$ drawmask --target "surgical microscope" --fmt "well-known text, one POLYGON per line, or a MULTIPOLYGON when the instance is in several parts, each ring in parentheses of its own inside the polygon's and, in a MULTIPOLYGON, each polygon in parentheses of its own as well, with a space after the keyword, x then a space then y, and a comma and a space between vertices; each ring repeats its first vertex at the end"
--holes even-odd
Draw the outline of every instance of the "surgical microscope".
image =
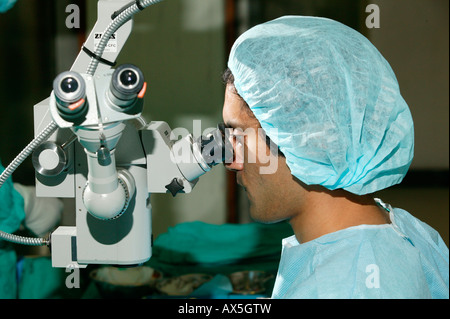
POLYGON ((152 254, 152 234, 150 193, 168 193, 173 195, 191 192, 200 177, 218 164, 233 156, 224 126, 220 124, 206 136, 195 137, 190 134, 178 140, 173 138, 171 129, 167 123, 160 121, 145 122, 142 113, 147 86, 142 71, 134 65, 126 64, 115 67, 114 63, 132 30, 133 15, 161 0, 99 0, 97 21, 70 70, 59 74, 53 82, 53 90, 48 98, 34 106, 35 138, 13 161, 0 176, 0 187, 20 164, 30 155, 36 174, 36 196, 44 197, 75 198, 76 226, 61 226, 52 232, 49 238, 30 238, 0 232, 0 239, 27 245, 46 245, 51 248, 52 267, 85 267, 90 264, 105 264, 121 266, 139 265, 149 260, 152 254))

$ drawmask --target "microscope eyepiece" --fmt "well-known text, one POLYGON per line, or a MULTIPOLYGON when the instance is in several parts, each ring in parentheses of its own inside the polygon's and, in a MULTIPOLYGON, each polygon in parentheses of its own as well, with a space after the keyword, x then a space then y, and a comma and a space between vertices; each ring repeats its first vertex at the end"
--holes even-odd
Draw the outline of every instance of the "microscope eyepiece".
POLYGON ((129 114, 137 114, 142 112, 143 103, 141 96, 141 91, 145 91, 144 87, 145 85, 143 73, 139 68, 131 64, 125 64, 120 66, 113 72, 107 96, 111 107, 115 110, 129 114))
POLYGON ((125 64, 118 67, 113 73, 111 81, 110 90, 113 96, 112 98, 113 102, 119 102, 117 104, 122 107, 125 105, 125 107, 132 103, 136 99, 138 94, 142 89, 144 85, 144 77, 142 72, 139 68, 134 65, 130 64, 125 64), (121 101, 117 101, 117 99, 121 101))
POLYGON ((210 167, 214 166, 220 163, 228 163, 232 161, 233 155, 233 148, 229 141, 227 137, 227 129, 223 123, 218 123, 217 128, 207 135, 199 138, 198 142, 201 146, 201 153, 204 160, 210 167))
MULTIPOLYGON (((208 134, 201 136, 195 139, 190 134, 173 144, 172 149, 172 155, 177 164, 178 168, 184 177, 189 181, 193 181, 208 171, 213 167, 221 163, 231 163, 233 159, 234 153, 233 147, 229 139, 230 133, 224 124, 220 124, 208 134), (182 153, 186 150, 190 150, 189 156, 183 156, 182 153)), ((165 185, 172 192, 174 185, 165 185)))
POLYGON ((84 98, 86 93, 86 89, 84 80, 81 75, 75 72, 71 71, 67 71, 58 75, 55 79, 53 83, 53 88, 55 96, 57 99, 58 104, 66 107, 84 98))
POLYGON ((79 73, 72 71, 67 71, 58 75, 53 82, 53 90, 56 102, 58 113, 64 120, 71 122, 76 122, 82 118, 83 118, 87 111, 86 94, 86 85, 84 79, 79 73))

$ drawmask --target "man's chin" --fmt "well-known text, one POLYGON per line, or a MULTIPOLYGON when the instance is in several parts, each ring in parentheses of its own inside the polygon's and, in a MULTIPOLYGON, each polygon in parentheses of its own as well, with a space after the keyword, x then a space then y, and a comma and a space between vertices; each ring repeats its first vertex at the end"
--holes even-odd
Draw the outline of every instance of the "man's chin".
POLYGON ((275 218, 271 216, 266 216, 267 212, 266 211, 262 212, 257 210, 251 203, 250 205, 250 216, 253 221, 264 224, 273 224, 281 222, 286 220, 289 218, 275 218))

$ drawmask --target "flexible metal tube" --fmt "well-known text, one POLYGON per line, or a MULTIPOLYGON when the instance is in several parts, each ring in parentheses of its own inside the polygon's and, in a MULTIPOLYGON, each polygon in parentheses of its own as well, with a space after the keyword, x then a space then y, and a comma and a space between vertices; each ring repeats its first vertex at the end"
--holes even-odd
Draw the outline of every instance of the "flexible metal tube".
POLYGON ((50 244, 48 239, 41 238, 25 237, 7 233, 2 231, 0 231, 0 239, 1 239, 18 244, 26 245, 31 246, 42 246, 50 244))
MULTIPOLYGON (((43 142, 48 139, 48 138, 58 127, 56 123, 52 121, 47 126, 44 130, 27 145, 5 169, 0 176, 0 188, 8 179, 11 175, 24 160, 43 142)), ((24 237, 11 234, 0 231, 0 239, 19 244, 37 246, 42 246, 48 244, 48 240, 42 238, 38 238, 24 237)))
POLYGON ((0 188, 24 160, 43 142, 48 139, 48 138, 58 127, 56 123, 53 121, 48 124, 46 128, 27 145, 15 158, 5 169, 0 176, 0 188))

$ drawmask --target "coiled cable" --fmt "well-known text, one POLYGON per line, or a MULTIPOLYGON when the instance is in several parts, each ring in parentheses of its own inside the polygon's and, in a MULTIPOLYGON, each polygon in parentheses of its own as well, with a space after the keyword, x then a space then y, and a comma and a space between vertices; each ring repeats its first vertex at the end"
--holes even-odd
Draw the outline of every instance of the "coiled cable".
POLYGON ((47 126, 47 127, 43 129, 41 133, 32 140, 15 158, 5 169, 0 176, 0 188, 24 160, 43 142, 48 139, 49 136, 58 128, 57 124, 52 120, 47 126))
MULTIPOLYGON (((5 169, 0 176, 0 189, 11 175, 24 160, 43 142, 48 139, 49 136, 58 128, 57 124, 52 120, 43 131, 30 142, 15 158, 5 169)), ((35 246, 41 246, 50 244, 48 239, 40 238, 24 237, 12 234, 6 233, 0 230, 0 239, 19 244, 35 246)))
POLYGON ((47 247, 50 243, 50 239, 41 238, 25 237, 7 233, 0 230, 0 238, 4 240, 18 244, 26 245, 31 246, 42 246, 47 245, 47 247))

